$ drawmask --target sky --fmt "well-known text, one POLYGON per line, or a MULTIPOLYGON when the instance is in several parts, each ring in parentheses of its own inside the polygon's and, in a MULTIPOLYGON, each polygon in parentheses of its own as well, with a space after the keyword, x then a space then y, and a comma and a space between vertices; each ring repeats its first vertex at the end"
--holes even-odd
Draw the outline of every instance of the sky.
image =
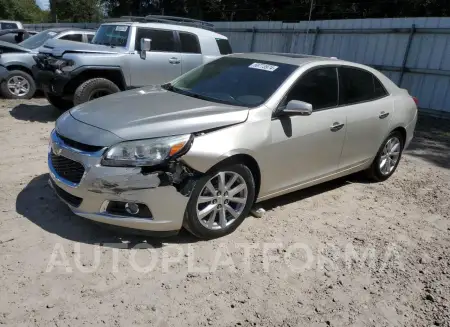
POLYGON ((42 9, 45 10, 49 9, 49 0, 36 0, 37 5, 42 9))

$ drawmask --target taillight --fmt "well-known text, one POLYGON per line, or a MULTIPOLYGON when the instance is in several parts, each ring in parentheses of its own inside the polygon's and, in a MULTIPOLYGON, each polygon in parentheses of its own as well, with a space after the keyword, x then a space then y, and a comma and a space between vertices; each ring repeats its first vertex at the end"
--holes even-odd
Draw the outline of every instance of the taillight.
POLYGON ((417 97, 412 97, 417 107, 418 105, 419 107, 419 101, 417 97))

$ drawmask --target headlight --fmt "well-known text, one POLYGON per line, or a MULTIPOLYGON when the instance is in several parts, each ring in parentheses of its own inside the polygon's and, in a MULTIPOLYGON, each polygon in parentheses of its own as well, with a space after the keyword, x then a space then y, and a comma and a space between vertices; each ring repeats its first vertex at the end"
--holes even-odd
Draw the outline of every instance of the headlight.
POLYGON ((166 160, 181 154, 186 151, 192 140, 192 135, 181 135, 179 136, 174 136, 161 138, 133 141, 120 143, 111 147, 104 155, 102 161, 102 165, 109 166, 151 166, 163 163, 166 160))

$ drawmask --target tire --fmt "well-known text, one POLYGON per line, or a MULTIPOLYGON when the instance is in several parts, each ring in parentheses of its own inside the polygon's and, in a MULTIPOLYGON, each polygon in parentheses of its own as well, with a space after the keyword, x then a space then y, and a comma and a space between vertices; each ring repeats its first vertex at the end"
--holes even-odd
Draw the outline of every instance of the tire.
POLYGON ((74 105, 78 105, 92 100, 100 97, 115 93, 120 92, 119 88, 116 84, 109 80, 104 78, 95 78, 86 81, 79 86, 76 90, 74 96, 74 105))
POLYGON ((211 239, 221 237, 231 233, 239 226, 248 215, 255 200, 255 184, 253 176, 250 170, 247 166, 240 164, 234 164, 217 168, 201 177, 196 183, 189 199, 185 214, 183 225, 190 233, 199 238, 204 239, 211 239), (240 185, 247 186, 233 196, 227 192, 244 187, 240 185), (219 195, 213 196, 210 190, 212 185, 215 192, 222 190, 224 191, 219 195), (223 184, 227 188, 221 188, 219 182, 220 176, 224 176, 225 180, 223 184), (198 213, 207 213, 201 220, 198 213), (226 184, 231 183, 234 176, 237 176, 235 182, 229 185, 226 184), (198 203, 201 197, 205 200, 204 203, 198 203), (240 201, 227 200, 232 198, 240 201), (230 213, 234 211, 234 216, 230 213))
POLYGON ((387 180, 396 170, 400 161, 404 146, 404 140, 402 135, 399 131, 395 131, 390 133, 388 137, 384 141, 379 150, 371 166, 367 171, 367 174, 370 179, 379 182, 387 180), (386 150, 389 154, 386 158, 386 150), (386 160, 383 165, 382 166, 383 160, 386 160), (392 151, 396 149, 398 151, 392 151))
POLYGON ((59 110, 61 111, 65 111, 73 107, 73 102, 54 95, 48 94, 50 93, 45 92, 45 96, 49 103, 59 110))
POLYGON ((32 76, 25 72, 20 70, 14 70, 9 73, 7 78, 1 83, 0 87, 2 95, 6 98, 11 99, 31 99, 36 91, 36 85, 34 80, 32 76), (18 91, 15 94, 13 90, 18 91))

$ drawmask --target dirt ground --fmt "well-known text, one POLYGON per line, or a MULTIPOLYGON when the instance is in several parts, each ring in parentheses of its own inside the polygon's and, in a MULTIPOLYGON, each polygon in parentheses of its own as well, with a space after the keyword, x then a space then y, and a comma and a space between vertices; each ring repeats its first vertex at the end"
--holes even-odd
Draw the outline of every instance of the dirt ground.
POLYGON ((58 113, 41 98, 28 101, 0 101, 0 324, 11 326, 276 326, 450 326, 450 121, 421 117, 414 142, 404 156, 395 175, 385 183, 369 183, 359 176, 351 176, 262 203, 267 212, 261 219, 249 217, 234 234, 212 241, 197 241, 186 233, 170 239, 155 239, 121 235, 73 215, 55 196, 47 184, 46 158, 48 137, 58 113))

